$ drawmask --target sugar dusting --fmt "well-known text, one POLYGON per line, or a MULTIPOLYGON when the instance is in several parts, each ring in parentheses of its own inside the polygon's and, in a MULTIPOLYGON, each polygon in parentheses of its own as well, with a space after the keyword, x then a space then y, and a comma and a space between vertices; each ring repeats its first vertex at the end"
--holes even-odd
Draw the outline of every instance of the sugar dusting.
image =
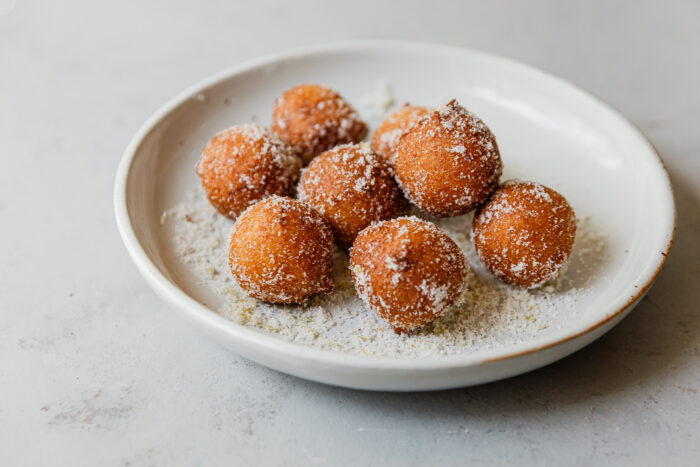
POLYGON ((329 295, 313 297, 307 304, 297 306, 269 305, 250 298, 239 288, 232 277, 227 264, 227 247, 232 221, 220 215, 209 203, 200 188, 188 192, 184 202, 166 212, 162 226, 171 237, 179 260, 208 288, 221 298, 219 313, 232 321, 273 334, 282 339, 317 348, 357 354, 409 357, 463 354, 477 351, 506 348, 558 330, 567 319, 576 319, 576 302, 588 293, 586 286, 591 279, 598 263, 604 260, 605 236, 592 230, 586 220, 579 221, 579 230, 569 266, 571 272, 541 288, 528 290, 504 284, 488 273, 478 259, 469 237, 471 216, 446 219, 430 219, 443 229, 463 250, 471 267, 465 292, 445 314, 428 325, 414 332, 397 335, 386 322, 365 308, 355 293, 346 254, 336 249, 334 256, 335 291, 329 295))
POLYGON ((379 119, 383 118, 384 114, 389 110, 394 103, 394 97, 392 88, 389 82, 385 80, 380 80, 375 83, 374 89, 364 95, 360 101, 360 108, 369 121, 375 122, 379 119))

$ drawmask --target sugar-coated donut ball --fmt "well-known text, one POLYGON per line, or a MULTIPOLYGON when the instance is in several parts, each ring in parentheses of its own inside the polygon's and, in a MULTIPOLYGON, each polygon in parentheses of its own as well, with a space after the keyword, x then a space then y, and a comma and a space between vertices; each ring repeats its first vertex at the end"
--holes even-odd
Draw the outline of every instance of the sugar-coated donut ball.
POLYGON ((503 281, 520 286, 530 288, 536 287, 555 277, 568 260, 574 243, 576 231, 576 220, 574 211, 564 197, 555 191, 538 183, 516 180, 512 180, 504 183, 476 213, 472 224, 472 239, 479 258, 492 273, 503 281))
POLYGON ((462 252, 452 239, 433 224, 414 217, 403 217, 392 220, 374 223, 359 234, 350 252, 350 263, 354 284, 360 298, 370 309, 389 322, 396 332, 401 333, 424 325, 443 314, 456 300, 464 288, 469 268, 462 252))
POLYGON ((392 165, 399 140, 416 121, 432 112, 430 108, 422 106, 416 106, 406 103, 388 116, 385 119, 375 132, 372 139, 372 149, 377 153, 382 156, 392 165))
POLYGON ((284 92, 274 103, 272 123, 272 130, 278 134, 282 140, 288 143, 302 156, 303 161, 306 165, 315 156, 339 144, 360 142, 367 132, 367 126, 360 119, 359 115, 341 95, 331 89, 316 84, 305 84, 296 86, 284 92))
POLYGON ((229 261, 232 274, 242 289, 256 299, 272 303, 300 303, 313 294, 331 292, 334 286, 332 275, 333 241, 331 228, 321 215, 305 203, 286 197, 272 196, 252 206, 239 216, 234 225, 230 238, 229 261))
POLYGON ((336 242, 343 248, 349 248, 359 232, 373 222, 390 219, 403 214, 407 211, 408 204, 394 179, 392 170, 385 160, 370 150, 367 143, 338 146, 318 156, 303 170, 298 189, 298 198, 309 204, 323 215, 331 224, 336 242))
POLYGON ((434 216, 445 217, 461 215, 469 212, 485 201, 496 186, 502 171, 502 163, 495 137, 484 123, 453 100, 430 115, 420 119, 400 138, 394 162, 397 177, 407 197, 421 209, 434 216))
POLYGON ((217 134, 205 147, 196 166, 196 171, 209 200, 216 209, 224 215, 234 219, 249 206, 271 195, 292 195, 299 177, 302 162, 291 147, 282 142, 269 129, 253 124, 247 124, 232 127, 217 134))

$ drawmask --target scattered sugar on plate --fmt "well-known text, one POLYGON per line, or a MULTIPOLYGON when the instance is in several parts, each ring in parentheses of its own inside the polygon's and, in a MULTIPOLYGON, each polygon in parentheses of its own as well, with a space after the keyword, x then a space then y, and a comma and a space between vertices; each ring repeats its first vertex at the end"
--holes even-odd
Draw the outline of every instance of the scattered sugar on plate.
POLYGON ((289 341, 316 348, 355 354, 403 357, 420 357, 462 354, 506 348, 558 330, 567 319, 576 319, 576 302, 588 292, 586 286, 595 270, 595 264, 604 260, 605 236, 591 229, 587 219, 579 220, 578 234, 569 265, 570 274, 563 274, 554 281, 534 290, 521 289, 501 282, 487 272, 479 261, 469 237, 471 215, 448 219, 433 219, 416 212, 412 213, 434 222, 456 241, 464 253, 471 267, 467 287, 457 303, 441 317, 417 331, 398 336, 386 322, 364 307, 353 287, 346 254, 338 249, 334 255, 335 291, 328 295, 314 297, 304 305, 271 305, 251 299, 240 289, 231 275, 228 264, 228 238, 233 222, 219 214, 209 203, 201 189, 197 188, 187 193, 185 201, 165 213, 163 227, 172 238, 178 259, 197 277, 201 285, 210 289, 223 300, 217 312, 238 324, 255 328, 289 341))
POLYGON ((389 82, 385 80, 378 80, 375 84, 373 89, 361 97, 359 109, 364 119, 372 126, 377 126, 385 116, 388 110, 391 108, 395 101, 392 88, 389 82))

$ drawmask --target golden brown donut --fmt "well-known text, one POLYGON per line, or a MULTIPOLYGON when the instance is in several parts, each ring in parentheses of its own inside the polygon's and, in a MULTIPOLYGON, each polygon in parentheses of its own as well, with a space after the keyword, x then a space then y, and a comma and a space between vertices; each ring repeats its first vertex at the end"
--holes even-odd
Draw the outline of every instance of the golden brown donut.
POLYGON ((313 294, 331 292, 334 286, 332 275, 333 241, 331 228, 320 214, 305 203, 286 197, 272 196, 250 207, 236 219, 230 238, 229 263, 233 275, 242 289, 256 299, 272 303, 301 303, 313 294))
POLYGON ((291 148, 273 135, 269 129, 253 124, 246 124, 232 127, 217 134, 205 147, 196 166, 196 172, 200 176, 202 185, 210 202, 221 214, 234 219, 250 205, 272 195, 292 195, 301 170, 301 161, 291 148))
POLYGON ((337 145, 347 143, 356 143, 362 140, 367 131, 367 127, 360 119, 357 113, 341 95, 331 89, 318 85, 310 84, 296 86, 284 92, 274 103, 272 122, 272 129, 284 141, 291 145, 302 157, 304 164, 308 164, 313 157, 337 145))
POLYGON ((370 309, 389 322, 396 332, 401 333, 424 325, 443 314, 456 300, 464 288, 469 268, 462 252, 452 239, 433 224, 414 217, 403 217, 392 220, 374 223, 359 234, 350 252, 350 263, 354 284, 359 296, 370 309))
POLYGON ((372 152, 366 143, 360 145, 350 144, 338 146, 318 156, 303 170, 298 189, 298 198, 308 203, 325 217, 331 224, 336 242, 343 248, 349 248, 359 232, 373 222, 390 219, 403 214, 407 211, 408 204, 394 179, 392 170, 384 159, 372 152))
POLYGON ((422 106, 414 106, 406 103, 388 116, 385 119, 375 132, 372 139, 372 149, 377 153, 385 158, 389 163, 393 165, 393 161, 399 140, 416 121, 432 112, 430 108, 422 106))
POLYGON ((538 183, 515 180, 511 180, 504 183, 478 211, 475 215, 472 227, 472 239, 479 258, 494 275, 506 282, 528 288, 536 287, 555 277, 568 260, 574 243, 576 231, 576 218, 573 210, 565 198, 555 191, 538 183))
POLYGON ((397 178, 407 197, 421 209, 434 216, 449 217, 468 213, 485 201, 496 186, 502 171, 502 162, 495 138, 487 126, 477 117, 453 100, 430 115, 418 120, 400 139, 394 161, 397 178))

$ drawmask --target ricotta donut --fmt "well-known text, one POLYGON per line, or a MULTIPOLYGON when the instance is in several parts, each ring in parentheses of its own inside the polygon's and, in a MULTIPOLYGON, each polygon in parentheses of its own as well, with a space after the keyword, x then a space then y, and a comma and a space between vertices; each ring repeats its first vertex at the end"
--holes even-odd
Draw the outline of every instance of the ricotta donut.
POLYGON ((430 115, 420 119, 400 138, 394 160, 397 178, 406 196, 422 210, 434 216, 449 217, 468 213, 485 201, 497 185, 502 171, 502 163, 495 137, 487 126, 477 117, 453 100, 430 115))
POLYGON ((367 132, 367 127, 357 113, 343 97, 333 90, 316 84, 305 84, 296 86, 284 92, 274 103, 272 122, 272 130, 284 141, 293 147, 302 157, 304 164, 308 164, 313 157, 339 144, 360 142, 367 132))
POLYGON ((526 288, 536 287, 557 276, 568 260, 575 240, 576 228, 576 220, 574 211, 565 198, 555 191, 541 184, 527 181, 512 180, 504 183, 476 213, 472 225, 472 238, 477 254, 487 269, 503 281, 526 288))
POLYGON ((416 121, 432 112, 430 108, 422 106, 414 106, 406 103, 388 116, 385 119, 375 132, 372 139, 372 149, 377 153, 382 156, 392 165, 399 140, 416 121))
POLYGON ((430 322, 444 313, 456 300, 465 286, 469 267, 462 252, 452 239, 433 224, 414 217, 402 217, 392 220, 374 223, 359 234, 350 252, 350 266, 355 287, 359 296, 369 309, 375 312, 389 323, 398 334, 413 330, 430 322))
POLYGON ((232 274, 242 289, 254 298, 271 303, 301 303, 313 294, 331 292, 334 286, 332 275, 333 241, 331 228, 320 214, 305 203, 286 197, 273 196, 253 205, 238 217, 232 230, 229 247, 229 262, 232 274))
POLYGON ((273 135, 269 129, 253 124, 246 124, 232 127, 217 134, 205 147, 196 166, 196 172, 199 176, 203 187, 210 202, 221 214, 234 219, 249 206, 271 195, 292 195, 300 175, 301 161, 291 148, 273 135))
POLYGON ((345 249, 350 247, 358 233, 373 222, 390 219, 406 213, 408 204, 394 179, 392 169, 382 158, 371 151, 365 142, 361 145, 351 144, 338 146, 318 156, 303 170, 298 189, 298 198, 312 206, 326 218, 332 226, 336 242, 345 249))

